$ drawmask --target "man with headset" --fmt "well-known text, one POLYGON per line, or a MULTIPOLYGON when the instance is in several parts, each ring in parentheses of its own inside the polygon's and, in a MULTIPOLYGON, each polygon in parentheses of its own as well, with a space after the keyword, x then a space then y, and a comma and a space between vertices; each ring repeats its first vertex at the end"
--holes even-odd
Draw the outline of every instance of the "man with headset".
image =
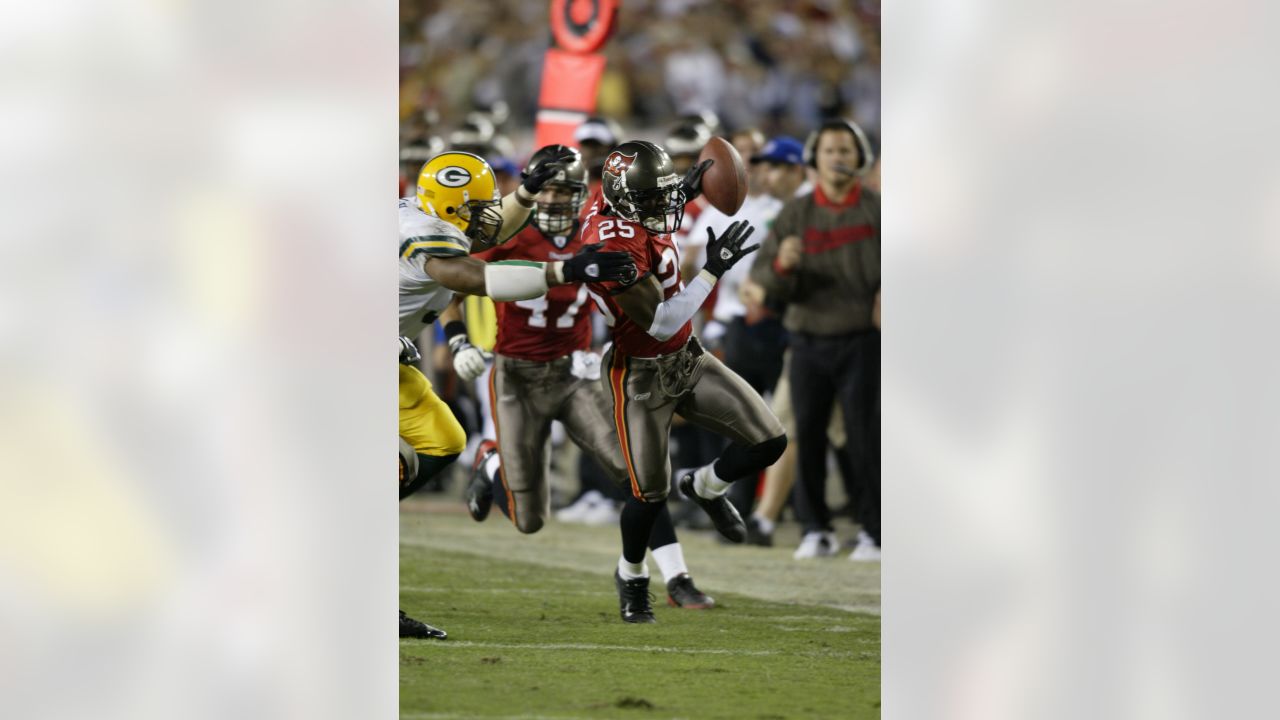
POLYGON ((852 560, 878 560, 880 555, 880 439, 879 426, 880 348, 878 302, 880 286, 880 195, 862 185, 861 178, 874 164, 872 149, 861 129, 852 122, 832 118, 810 135, 804 149, 805 162, 818 171, 814 190, 787 203, 779 213, 752 269, 751 278, 763 287, 770 300, 787 303, 783 322, 790 335, 791 355, 789 374, 795 416, 799 479, 794 500, 806 533, 795 555, 797 559, 834 555, 839 547, 825 498, 828 420, 837 401, 844 415, 848 440, 846 447, 859 496, 853 500, 863 532, 852 560))

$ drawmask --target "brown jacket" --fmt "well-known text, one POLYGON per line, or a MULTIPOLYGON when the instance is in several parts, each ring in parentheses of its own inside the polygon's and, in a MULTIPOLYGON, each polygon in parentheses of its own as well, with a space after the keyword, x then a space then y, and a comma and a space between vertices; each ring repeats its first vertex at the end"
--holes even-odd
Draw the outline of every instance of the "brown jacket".
POLYGON ((854 188, 842 204, 833 203, 816 187, 813 193, 789 201, 778 214, 752 266, 751 278, 764 288, 770 299, 788 303, 783 321, 787 330, 818 335, 835 335, 872 329, 872 308, 880 283, 880 199, 878 194, 859 185, 854 188), (781 240, 792 235, 801 238, 804 249, 799 265, 784 273, 775 264, 781 240))

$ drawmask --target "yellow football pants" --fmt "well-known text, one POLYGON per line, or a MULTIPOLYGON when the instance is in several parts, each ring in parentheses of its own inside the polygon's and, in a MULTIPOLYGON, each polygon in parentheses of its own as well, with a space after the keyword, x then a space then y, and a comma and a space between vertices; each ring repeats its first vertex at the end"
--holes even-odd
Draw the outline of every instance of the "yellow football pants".
POLYGON ((401 364, 399 379, 399 434, 420 454, 434 456, 445 456, 461 453, 465 446, 466 438, 464 431, 446 404, 435 394, 429 381, 417 368, 401 364))

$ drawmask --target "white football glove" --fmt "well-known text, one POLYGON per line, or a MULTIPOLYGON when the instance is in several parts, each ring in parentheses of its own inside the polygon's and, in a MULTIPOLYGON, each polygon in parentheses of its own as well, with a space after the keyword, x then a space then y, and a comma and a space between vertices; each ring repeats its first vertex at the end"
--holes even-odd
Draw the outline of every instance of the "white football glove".
POLYGON ((475 380, 485 371, 488 355, 470 343, 465 335, 457 335, 449 340, 449 347, 453 356, 453 364, 456 373, 461 380, 468 382, 475 380))

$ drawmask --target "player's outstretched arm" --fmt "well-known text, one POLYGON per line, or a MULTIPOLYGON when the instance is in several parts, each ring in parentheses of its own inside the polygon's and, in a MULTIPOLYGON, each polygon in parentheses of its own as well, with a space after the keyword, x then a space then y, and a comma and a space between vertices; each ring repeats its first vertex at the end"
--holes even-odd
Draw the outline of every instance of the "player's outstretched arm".
POLYGON ((501 229, 493 245, 502 244, 520 232, 527 224, 535 204, 535 198, 550 181, 556 177, 573 158, 572 153, 566 152, 562 156, 540 164, 536 169, 526 174, 522 173, 522 184, 514 191, 501 199, 500 212, 503 218, 501 229))
POLYGON ((660 283, 651 275, 615 298, 622 310, 651 336, 661 341, 671 338, 688 322, 703 304, 715 283, 721 275, 745 256, 759 249, 758 244, 743 248, 743 244, 755 230, 746 220, 733 223, 718 237, 708 227, 707 259, 701 271, 682 291, 663 301, 660 283))
POLYGON ((432 256, 426 262, 425 269, 431 277, 448 289, 467 294, 488 296, 497 301, 512 301, 536 298, 544 294, 551 287, 570 283, 617 281, 626 283, 633 282, 637 273, 633 259, 625 252, 600 252, 601 245, 597 244, 586 248, 569 260, 548 263, 516 260, 486 263, 470 256, 444 257, 432 256))
POLYGON ((546 292, 548 288, 557 284, 553 263, 522 262, 515 264, 508 262, 487 263, 469 256, 453 257, 431 257, 426 261, 425 268, 428 274, 443 286, 456 292, 471 295, 488 296, 495 300, 520 300, 538 297, 546 292))

